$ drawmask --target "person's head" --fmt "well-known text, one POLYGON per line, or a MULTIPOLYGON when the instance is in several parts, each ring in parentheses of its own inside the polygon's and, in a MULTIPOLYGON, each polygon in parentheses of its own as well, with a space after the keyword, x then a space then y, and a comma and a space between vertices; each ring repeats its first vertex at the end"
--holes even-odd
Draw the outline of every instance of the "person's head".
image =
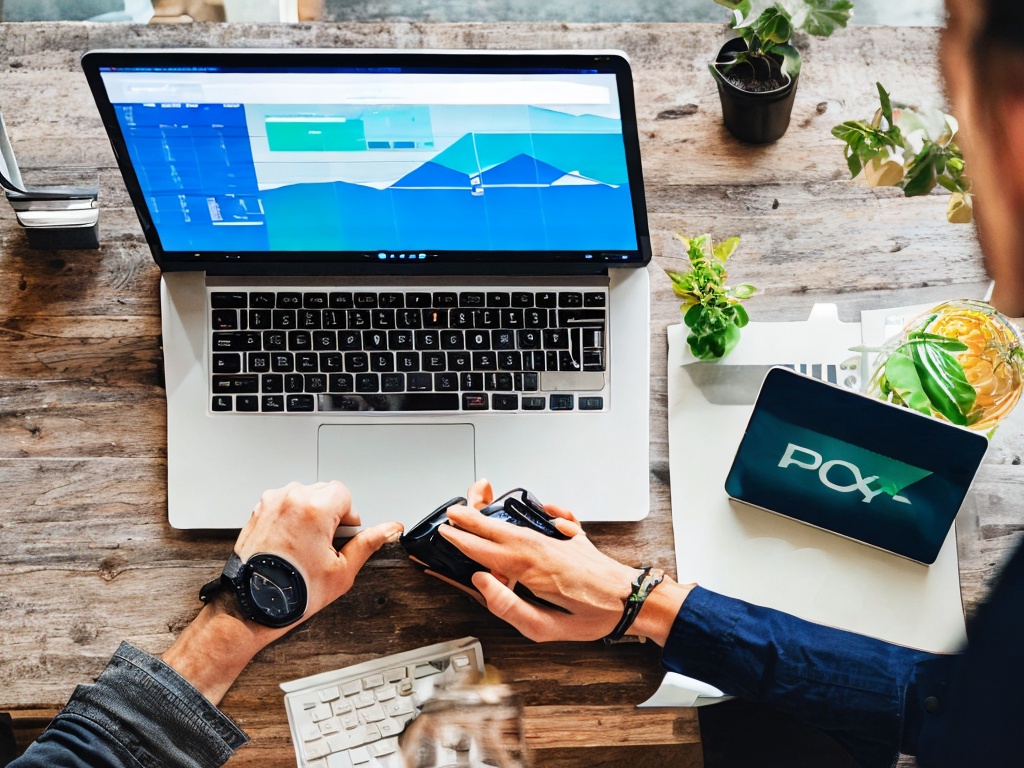
POLYGON ((941 61, 953 112, 960 124, 959 138, 968 164, 967 172, 976 194, 975 208, 987 269, 997 283, 992 302, 998 309, 1014 317, 1024 316, 1024 4, 1019 0, 946 0, 947 24, 942 37, 941 61))

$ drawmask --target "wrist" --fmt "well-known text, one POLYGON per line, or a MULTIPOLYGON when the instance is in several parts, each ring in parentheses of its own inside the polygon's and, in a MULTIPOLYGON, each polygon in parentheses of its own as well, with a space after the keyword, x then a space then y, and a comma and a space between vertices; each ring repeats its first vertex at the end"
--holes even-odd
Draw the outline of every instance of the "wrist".
POLYGON ((205 606, 160 658, 189 682, 216 706, 234 681, 256 654, 287 631, 260 625, 241 616, 229 595, 219 595, 205 606))
POLYGON ((696 584, 680 584, 667 575, 660 584, 648 595, 631 627, 627 631, 627 635, 633 635, 652 640, 660 646, 664 646, 676 617, 690 591, 696 584))

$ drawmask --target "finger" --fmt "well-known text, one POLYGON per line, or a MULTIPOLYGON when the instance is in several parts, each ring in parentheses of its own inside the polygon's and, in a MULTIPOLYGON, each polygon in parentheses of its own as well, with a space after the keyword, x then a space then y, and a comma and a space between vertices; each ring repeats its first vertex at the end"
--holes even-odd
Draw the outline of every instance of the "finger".
POLYGON ((361 569, 372 554, 378 550, 387 542, 396 541, 404 529, 398 522, 388 522, 360 531, 339 551, 342 557, 338 560, 344 570, 352 574, 361 569))
POLYGON ((546 512, 554 517, 571 521, 580 526, 580 522, 573 512, 558 505, 552 504, 545 504, 544 508, 546 512))
POLYGON ((332 481, 328 483, 319 483, 309 486, 302 486, 294 491, 294 499, 298 504, 312 509, 327 523, 333 523, 332 533, 344 521, 350 525, 359 525, 358 515, 352 511, 351 494, 345 485, 337 481, 332 481))
POLYGON ((442 525, 437 528, 438 533, 450 542, 464 554, 474 561, 489 568, 495 567, 501 562, 503 554, 507 552, 505 547, 490 540, 449 525, 442 525))
POLYGON ((520 526, 512 525, 505 521, 492 518, 482 514, 476 509, 462 505, 456 505, 448 509, 448 519, 460 528, 475 534, 483 538, 495 541, 510 541, 517 537, 530 532, 520 526))
POLYGON ((529 639, 539 642, 547 638, 552 619, 550 613, 525 601, 488 572, 478 572, 472 576, 473 583, 483 598, 488 609, 497 617, 509 623, 529 639))
POLYGON ((578 522, 555 517, 552 520, 553 525, 564 535, 572 538, 578 535, 586 535, 582 528, 578 522))
POLYGON ((486 478, 481 478, 468 488, 467 495, 468 505, 478 509, 489 505, 493 500, 493 490, 491 485, 486 478))

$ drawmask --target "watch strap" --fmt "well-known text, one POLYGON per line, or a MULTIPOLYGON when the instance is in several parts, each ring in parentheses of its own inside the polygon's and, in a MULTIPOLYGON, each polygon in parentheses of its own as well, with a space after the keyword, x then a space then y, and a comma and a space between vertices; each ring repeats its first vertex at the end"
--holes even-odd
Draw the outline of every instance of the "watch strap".
POLYGON ((605 644, 610 644, 620 641, 635 620, 648 596, 664 579, 664 571, 650 566, 642 566, 638 575, 631 584, 631 593, 626 599, 622 616, 619 622, 609 635, 604 638, 605 644))
POLYGON ((230 589, 234 587, 244 568, 245 564, 233 550, 231 555, 224 567, 222 574, 217 578, 205 584, 200 590, 199 598, 203 603, 207 603, 217 594, 226 589, 230 589))

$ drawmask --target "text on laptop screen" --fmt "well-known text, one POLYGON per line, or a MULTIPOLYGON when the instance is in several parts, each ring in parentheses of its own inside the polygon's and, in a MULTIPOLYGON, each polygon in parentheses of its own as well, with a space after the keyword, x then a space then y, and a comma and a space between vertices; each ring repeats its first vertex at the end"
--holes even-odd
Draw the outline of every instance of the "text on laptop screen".
POLYGON ((106 68, 100 71, 160 244, 167 252, 366 252, 371 258, 425 260, 437 252, 578 252, 581 257, 639 250, 615 74, 593 71, 508 73, 407 71, 398 69, 269 71, 209 68, 106 68))

